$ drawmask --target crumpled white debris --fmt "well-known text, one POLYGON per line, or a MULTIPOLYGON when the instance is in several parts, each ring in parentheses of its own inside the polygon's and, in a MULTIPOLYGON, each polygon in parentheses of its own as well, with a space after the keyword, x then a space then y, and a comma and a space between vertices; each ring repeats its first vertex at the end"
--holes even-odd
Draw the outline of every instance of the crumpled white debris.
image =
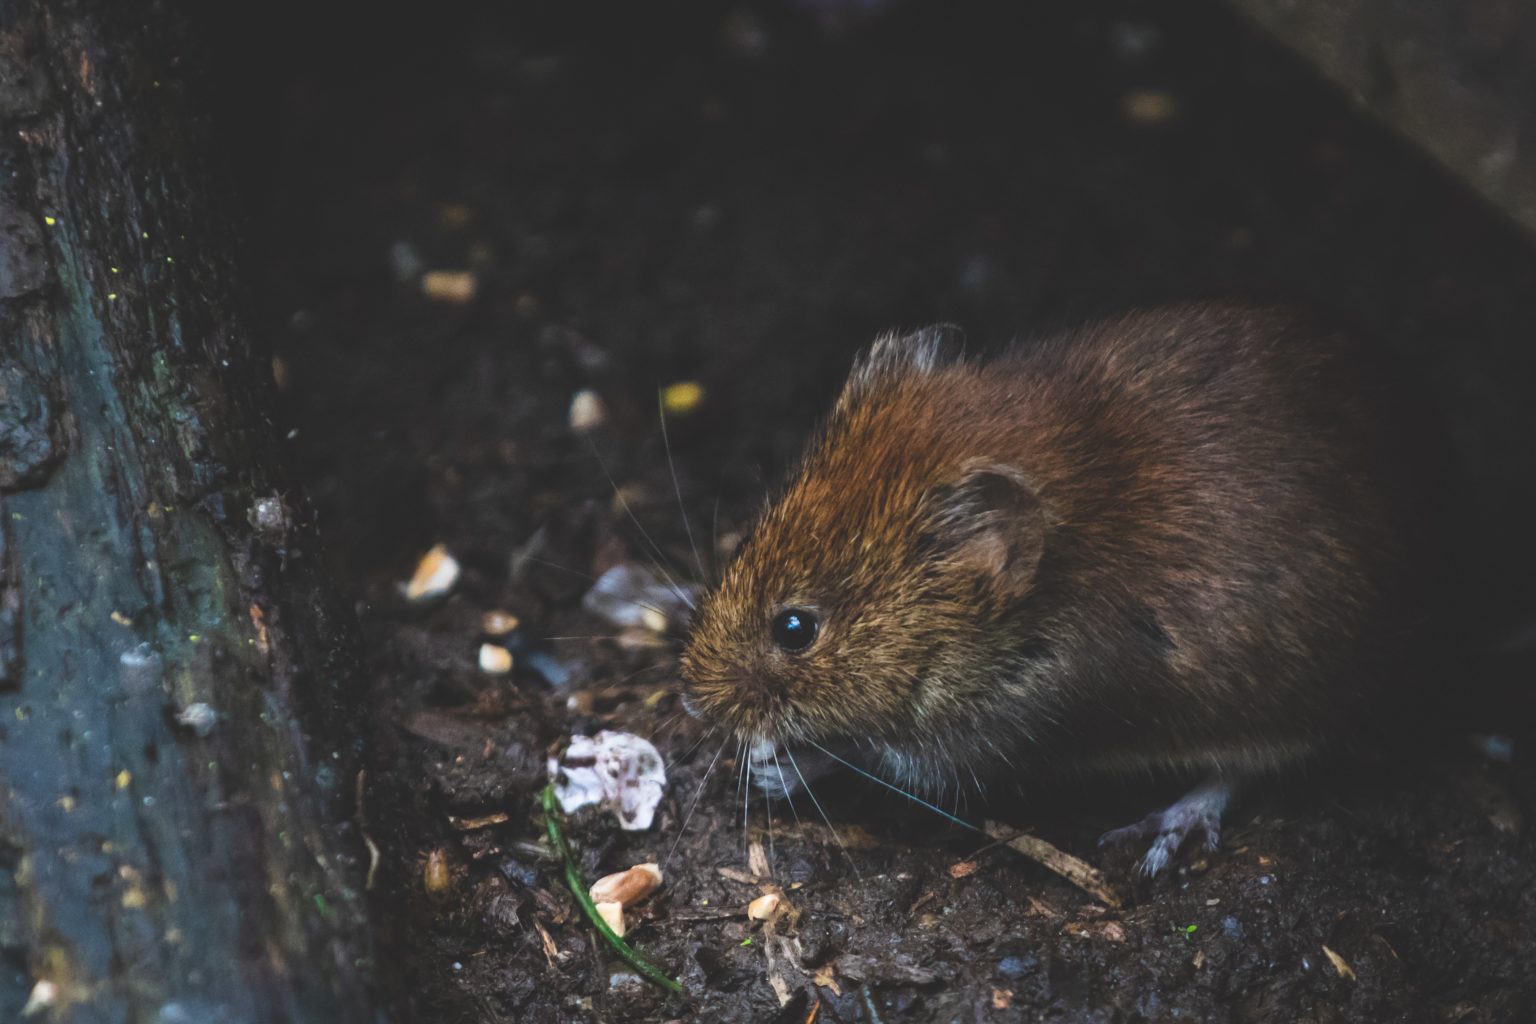
POLYGON ((561 807, 567 814, 594 803, 606 807, 615 814, 624 830, 644 830, 650 827, 664 792, 666 779, 664 762, 653 744, 644 738, 628 733, 604 730, 593 737, 574 735, 563 755, 549 758, 548 771, 561 807))

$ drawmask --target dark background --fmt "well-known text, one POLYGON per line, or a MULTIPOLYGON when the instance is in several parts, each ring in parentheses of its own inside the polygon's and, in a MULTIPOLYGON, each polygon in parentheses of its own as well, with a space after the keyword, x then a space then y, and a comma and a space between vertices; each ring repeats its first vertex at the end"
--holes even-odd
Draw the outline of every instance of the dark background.
MULTIPOLYGON (((377 698, 370 714, 387 857, 376 908, 401 1000, 426 1020, 769 1019, 777 1009, 757 951, 665 919, 640 934, 704 993, 691 1011, 614 991, 576 923, 552 924, 572 958, 551 970, 530 927, 553 880, 507 867, 535 827, 521 812, 547 741, 614 721, 645 732, 669 710, 670 652, 617 653, 600 642, 546 646, 575 676, 563 690, 520 668, 509 695, 473 671, 477 609, 511 604, 544 636, 594 633, 575 609, 583 585, 511 578, 506 559, 543 525, 558 525, 560 557, 585 572, 637 542, 612 507, 612 485, 591 449, 565 427, 572 392, 597 387, 613 414, 598 450, 668 552, 687 550, 655 417, 655 388, 680 379, 704 384, 704 407, 671 426, 684 506, 698 529, 738 530, 825 407, 856 349, 887 327, 953 321, 981 348, 1128 305, 1222 294, 1316 306, 1382 339, 1429 390, 1458 454, 1462 477, 1424 482, 1459 511, 1447 548, 1464 568, 1475 634, 1454 638, 1471 727, 1528 736, 1529 662, 1487 650, 1532 620, 1532 383, 1536 378, 1536 255, 1527 236, 1217 3, 912 3, 883 5, 449 4, 407 11, 325 3, 207 14, 221 59, 208 83, 212 123, 250 220, 249 295, 287 377, 281 427, 320 511, 339 584, 359 597, 377 698), (419 552, 447 541, 469 570, 459 604, 425 620, 401 616, 390 595, 419 552), (410 728, 414 715, 466 709, 508 757, 476 760, 410 728), (473 269, 478 295, 465 306, 430 302, 398 264, 403 242, 425 268, 473 269), (460 886, 447 905, 421 897, 417 857, 448 848, 460 886), (512 805, 514 821, 490 837, 453 834, 443 815, 512 805), (598 693, 597 710, 568 711, 571 693, 598 693)), ((780 855, 804 867, 810 922, 851 921, 832 950, 951 964, 938 985, 877 979, 828 1001, 826 1019, 871 1020, 863 990, 897 1020, 985 1012, 993 988, 1016 990, 1015 1014, 1113 1018, 1514 1020, 1533 1005, 1530 839, 1486 807, 1530 809, 1529 779, 1457 754, 1448 743, 1410 765, 1387 760, 1324 797, 1249 808, 1208 876, 1176 875, 1124 918, 1129 941, 1093 944, 1048 917, 993 928, 998 908, 1040 892, 1065 907, 1075 894, 991 852, 989 882, 960 893, 944 871, 966 844, 892 813, 862 874, 920 879, 897 894, 842 878, 847 863, 779 824, 780 855), (945 945, 904 917, 837 899, 909 904, 934 886, 958 940, 945 945), (1290 891, 1279 904, 1255 887, 1255 857, 1279 860, 1290 891), (1344 945, 1362 980, 1345 984, 1315 958, 1320 941, 1344 945), (1191 970, 1189 936, 1169 946, 1168 929, 1200 918, 1208 967, 1191 970), (1030 956, 1020 975, 998 965, 1030 956)), ((718 885, 712 865, 740 862, 740 816, 720 779, 703 801, 719 815, 668 889, 674 908, 718 885)), ((627 864, 643 837, 594 839, 591 869, 627 864)), ((1051 837, 1090 855, 1089 827, 1068 817, 1051 837)), ((670 758, 693 741, 686 723, 661 743, 670 758)), ((690 793, 703 764, 680 769, 690 793)))

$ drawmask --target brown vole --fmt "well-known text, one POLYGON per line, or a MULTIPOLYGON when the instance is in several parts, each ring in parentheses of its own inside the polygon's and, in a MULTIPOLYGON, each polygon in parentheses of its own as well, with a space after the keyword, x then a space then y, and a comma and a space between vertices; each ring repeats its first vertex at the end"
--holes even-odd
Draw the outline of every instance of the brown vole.
POLYGON ((1393 646, 1403 552, 1391 482, 1392 429, 1357 344, 1283 311, 1202 304, 1127 315, 981 362, 962 358, 941 328, 880 338, 858 362, 825 426, 781 496, 771 503, 700 612, 682 659, 688 707, 759 747, 839 751, 895 785, 920 792, 962 775, 1044 779, 1064 773, 1173 771, 1206 780, 1183 801, 1124 832, 1154 839, 1142 868, 1155 873, 1193 830, 1213 844, 1234 781, 1283 768, 1318 750, 1385 673, 1385 655, 1393 646))

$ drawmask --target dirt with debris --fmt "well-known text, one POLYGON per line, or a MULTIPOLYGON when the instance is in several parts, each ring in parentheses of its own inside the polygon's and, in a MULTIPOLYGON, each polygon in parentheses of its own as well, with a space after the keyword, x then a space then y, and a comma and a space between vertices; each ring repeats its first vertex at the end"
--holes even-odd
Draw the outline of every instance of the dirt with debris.
POLYGON ((681 578, 706 581, 803 440, 861 344, 889 326, 953 321, 984 345, 1127 304, 1214 294, 1286 297, 1335 310, 1385 337, 1436 384, 1470 473, 1466 500, 1498 560, 1479 596, 1517 623, 1536 543, 1515 526, 1535 495, 1522 390, 1536 377, 1536 256, 1527 240, 1217 6, 1059 3, 1007 18, 986 5, 768 3, 730 7, 683 5, 536 5, 492 11, 452 5, 408 22, 370 11, 376 40, 354 41, 343 16, 319 13, 287 50, 276 149, 246 163, 262 216, 256 289, 276 351, 293 456, 321 515, 339 585, 357 595, 372 682, 368 831, 382 852, 373 890, 384 976, 402 1019, 462 1022, 673 1021, 1517 1021, 1536 1013, 1536 891, 1529 699, 1467 717, 1514 735, 1513 765, 1450 738, 1353 757, 1239 807, 1217 853, 1183 858, 1169 877, 1137 884, 1127 857, 1099 853, 1093 839, 1171 792, 1030 792, 1004 806, 955 805, 964 818, 997 817, 1105 868, 1127 901, 1113 909, 1016 852, 849 778, 818 787, 821 808, 768 803, 741 786, 737 752, 681 713, 676 687, 677 631, 620 635, 580 606, 593 578, 615 564, 663 559, 681 578), (679 997, 642 981, 595 938, 550 859, 536 802, 548 755, 572 735, 608 728, 651 737, 671 767, 655 827, 625 833, 608 813, 586 809, 564 822, 587 880, 650 859, 664 864, 665 886, 627 914, 628 938, 682 980, 679 997), (463 567, 450 597, 413 605, 398 590, 423 552, 441 542, 463 567), (702 400, 667 419, 681 502, 704 556, 692 555, 657 415, 657 388, 697 381, 702 400), (482 616, 499 608, 518 617, 507 676, 481 670, 482 616), (585 435, 570 429, 572 397, 585 388, 600 396, 605 422, 585 435), (769 891, 782 897, 770 922, 748 921, 747 903, 769 891))

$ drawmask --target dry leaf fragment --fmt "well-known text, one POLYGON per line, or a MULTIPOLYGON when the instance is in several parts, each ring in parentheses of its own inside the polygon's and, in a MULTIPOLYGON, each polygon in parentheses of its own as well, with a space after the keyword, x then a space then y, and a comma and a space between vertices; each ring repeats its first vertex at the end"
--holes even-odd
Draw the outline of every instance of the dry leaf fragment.
POLYGON ((975 872, 979 866, 978 862, 970 860, 955 863, 948 869, 950 877, 957 880, 967 877, 975 872))

